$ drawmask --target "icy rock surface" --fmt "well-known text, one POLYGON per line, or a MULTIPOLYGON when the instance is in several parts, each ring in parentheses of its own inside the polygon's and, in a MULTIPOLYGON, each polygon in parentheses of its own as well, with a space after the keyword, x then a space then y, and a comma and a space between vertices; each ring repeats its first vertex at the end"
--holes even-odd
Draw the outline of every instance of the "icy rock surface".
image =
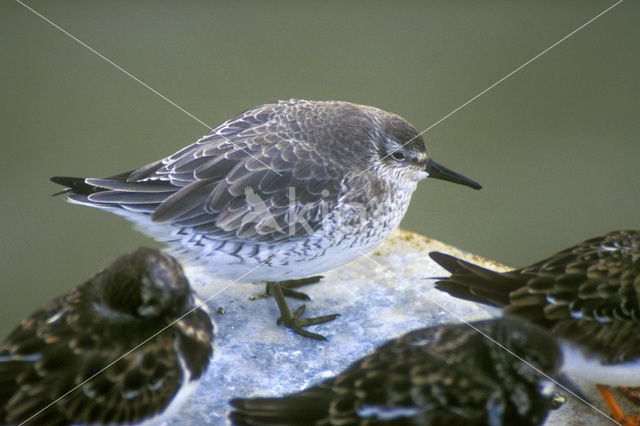
MULTIPOLYGON (((429 251, 440 250, 496 270, 509 269, 502 265, 461 251, 438 241, 397 229, 381 246, 359 259, 325 274, 321 282, 301 288, 311 298, 304 316, 316 316, 339 312, 341 316, 329 323, 308 327, 310 331, 324 335, 329 340, 321 342, 298 336, 275 322, 280 313, 273 298, 264 298, 264 284, 231 283, 210 276, 194 268, 186 270, 192 284, 203 299, 210 297, 207 305, 217 326, 214 357, 203 381, 169 425, 227 425, 228 399, 235 397, 262 396, 278 396, 297 391, 334 375, 378 345, 414 329, 437 324, 477 320, 499 315, 499 311, 479 305, 457 300, 433 288, 433 281, 424 278, 443 276, 444 271, 427 256, 429 251)), ((559 409, 551 413, 547 420, 547 425, 584 425, 615 424, 602 414, 608 411, 594 387, 578 382, 601 413, 583 403, 571 398, 559 409)), ((288 298, 289 305, 293 312, 303 302, 288 298)))

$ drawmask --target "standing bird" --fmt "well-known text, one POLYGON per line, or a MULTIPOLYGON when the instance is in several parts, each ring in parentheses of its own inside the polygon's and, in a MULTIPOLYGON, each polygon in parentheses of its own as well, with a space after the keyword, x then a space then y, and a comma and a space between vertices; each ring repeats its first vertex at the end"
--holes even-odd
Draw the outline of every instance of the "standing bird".
MULTIPOLYGON (((590 239, 525 268, 499 273, 485 269, 443 253, 431 252, 430 257, 452 275, 435 283, 437 288, 459 298, 501 307, 504 313, 521 317, 542 326, 564 342, 562 346, 565 353, 565 372, 593 383, 611 386, 640 387, 640 230, 612 231, 603 236, 590 239)), ((630 418, 624 416, 606 387, 598 386, 615 419, 625 424, 638 424, 640 417, 630 418)))
POLYGON ((288 100, 253 108, 220 125, 194 143, 163 159, 137 169, 105 178, 54 177, 51 181, 69 187, 64 192, 69 202, 107 210, 125 217, 150 236, 169 244, 170 251, 187 261, 200 263, 217 276, 247 282, 266 281, 280 308, 282 322, 298 334, 317 339, 325 339, 300 327, 333 320, 337 315, 300 319, 304 305, 293 314, 289 311, 279 282, 307 277, 333 269, 359 257, 376 247, 401 221, 418 182, 428 176, 480 189, 480 185, 435 162, 430 158, 422 138, 415 128, 401 117, 372 107, 343 102, 288 100))
POLYGON ((119 424, 158 423, 172 415, 201 380, 211 358, 214 327, 208 314, 201 308, 196 308, 194 296, 179 264, 172 258, 154 249, 140 248, 119 258, 110 266, 83 284, 39 309, 21 323, 0 346, 0 424, 119 424))
POLYGON ((300 392, 280 398, 232 399, 229 420, 235 425, 459 425, 538 425, 543 422, 552 406, 554 382, 562 362, 562 354, 550 334, 527 322, 498 319, 465 324, 443 325, 412 331, 375 349, 372 353, 355 362, 337 376, 300 392))

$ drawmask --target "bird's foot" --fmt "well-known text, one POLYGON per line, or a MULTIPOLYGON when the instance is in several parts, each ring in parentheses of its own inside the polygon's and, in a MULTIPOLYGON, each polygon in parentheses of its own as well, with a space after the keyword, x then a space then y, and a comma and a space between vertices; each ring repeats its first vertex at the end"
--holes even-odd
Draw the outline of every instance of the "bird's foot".
POLYGON ((292 314, 284 298, 283 289, 280 288, 280 283, 274 283, 272 282, 267 284, 269 289, 277 303, 280 310, 281 315, 276 324, 282 324, 289 328, 294 332, 299 335, 317 340, 327 340, 324 336, 304 330, 302 327, 324 323, 332 320, 339 316, 339 314, 334 314, 309 318, 299 318, 305 312, 305 305, 302 305, 292 314))
POLYGON ((340 314, 332 314, 323 316, 308 318, 300 318, 306 309, 306 305, 301 305, 292 315, 290 319, 283 319, 282 316, 277 319, 277 325, 283 324, 294 331, 296 333, 300 335, 318 340, 327 340, 324 336, 310 332, 301 328, 305 326, 320 324, 334 320, 340 314))
POLYGON ((620 419, 614 418, 620 425, 625 426, 639 426, 640 424, 640 415, 636 415, 638 416, 624 416, 620 419))
MULTIPOLYGON (((314 276, 309 278, 287 280, 278 282, 284 296, 306 301, 310 300, 310 297, 304 293, 298 291, 292 290, 295 288, 301 287, 319 282, 324 276, 314 276)), ((267 283, 265 291, 267 295, 271 295, 271 291, 269 285, 271 283, 267 283)))
POLYGON ((640 406, 640 393, 639 395, 640 388, 635 387, 631 388, 627 387, 621 387, 619 388, 623 395, 636 405, 640 406))
MULTIPOLYGON (((640 426, 640 415, 632 416, 625 416, 622 412, 617 403, 613 397, 608 387, 600 385, 596 385, 597 388, 611 412, 613 419, 621 425, 624 426, 640 426)), ((626 396, 626 391, 630 392, 626 387, 623 391, 621 387, 621 389, 626 396)))
POLYGON ((567 397, 563 394, 558 392, 554 392, 552 395, 551 402, 551 409, 556 410, 563 406, 566 402, 567 401, 567 397))

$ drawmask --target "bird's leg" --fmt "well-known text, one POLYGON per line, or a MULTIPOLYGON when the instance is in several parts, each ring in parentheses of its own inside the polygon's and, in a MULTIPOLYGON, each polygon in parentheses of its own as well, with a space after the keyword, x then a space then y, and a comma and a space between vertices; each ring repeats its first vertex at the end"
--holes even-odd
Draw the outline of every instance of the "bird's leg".
POLYGON ((281 317, 277 320, 278 324, 282 323, 287 327, 292 329, 296 334, 318 340, 327 340, 324 336, 306 331, 301 327, 324 323, 334 319, 340 314, 334 314, 311 318, 300 318, 305 309, 305 305, 301 306, 292 314, 285 300, 283 292, 278 282, 269 282, 267 285, 269 290, 275 299, 280 311, 281 317))
POLYGON ((622 426, 639 426, 640 424, 640 415, 636 415, 638 416, 625 416, 620 422, 622 426))
MULTIPOLYGON (((640 395, 638 392, 640 388, 619 387, 620 391, 632 402, 636 405, 640 407, 640 395)), ((628 416, 624 417, 621 423, 626 426, 640 426, 640 414, 632 417, 628 416)))
MULTIPOLYGON (((319 282, 324 276, 314 276, 308 278, 288 280, 278 282, 284 296, 289 297, 295 298, 299 300, 310 300, 310 297, 304 293, 293 290, 292 289, 319 282)), ((266 290, 266 294, 268 295, 272 294, 269 288, 269 283, 267 283, 266 290)))
POLYGON ((612 395, 608 387, 601 385, 596 385, 597 390, 599 391, 602 397, 609 408, 612 416, 616 421, 620 422, 620 420, 624 418, 624 416, 618 405, 612 395))
POLYGON ((608 387, 600 385, 596 385, 597 388, 611 412, 611 414, 614 420, 623 426, 640 426, 640 416, 636 416, 630 417, 624 415, 613 397, 608 387))
POLYGON ((636 405, 640 406, 640 394, 637 392, 640 391, 640 388, 619 387, 620 391, 632 402, 636 405))

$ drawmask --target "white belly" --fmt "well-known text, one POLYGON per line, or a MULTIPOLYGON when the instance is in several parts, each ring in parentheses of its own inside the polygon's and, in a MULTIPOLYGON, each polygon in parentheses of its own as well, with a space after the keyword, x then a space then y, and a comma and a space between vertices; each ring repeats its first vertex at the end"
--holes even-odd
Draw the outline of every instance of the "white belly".
POLYGON ((619 364, 603 365, 596 358, 590 357, 585 357, 583 353, 577 348, 566 343, 561 344, 563 355, 563 372, 570 376, 582 379, 591 383, 612 386, 622 386, 635 387, 640 386, 640 359, 638 359, 619 364))

